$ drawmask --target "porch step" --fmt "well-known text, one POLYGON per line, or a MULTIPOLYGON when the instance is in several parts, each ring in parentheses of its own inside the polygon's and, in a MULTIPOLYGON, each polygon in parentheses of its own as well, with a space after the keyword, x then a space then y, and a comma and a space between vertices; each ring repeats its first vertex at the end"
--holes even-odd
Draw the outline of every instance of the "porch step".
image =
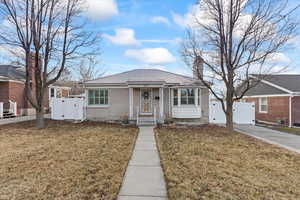
POLYGON ((145 121, 141 122, 141 120, 138 125, 141 126, 154 126, 155 124, 155 122, 153 121, 145 121))
POLYGON ((147 126, 151 126, 155 125, 155 122, 153 117, 140 117, 139 120, 138 125, 147 126))

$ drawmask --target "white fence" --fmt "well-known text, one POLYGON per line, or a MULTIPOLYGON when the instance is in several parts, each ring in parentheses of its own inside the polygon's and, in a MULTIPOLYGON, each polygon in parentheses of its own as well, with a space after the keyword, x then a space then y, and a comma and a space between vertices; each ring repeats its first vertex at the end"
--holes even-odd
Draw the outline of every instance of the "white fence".
POLYGON ((50 102, 51 110, 51 119, 58 120, 85 120, 85 102, 84 98, 51 98, 50 102))
POLYGON ((3 110, 4 112, 3 106, 3 102, 0 102, 0 119, 3 118, 3 110))
POLYGON ((14 114, 14 116, 17 116, 17 102, 12 102, 14 101, 9 100, 9 112, 14 114))
MULTIPOLYGON (((233 106, 233 119, 234 123, 239 124, 250 124, 254 125, 255 123, 255 103, 235 102, 233 106)), ((226 123, 226 118, 225 113, 224 113, 220 102, 210 102, 210 112, 209 119, 210 123, 222 124, 226 123)))

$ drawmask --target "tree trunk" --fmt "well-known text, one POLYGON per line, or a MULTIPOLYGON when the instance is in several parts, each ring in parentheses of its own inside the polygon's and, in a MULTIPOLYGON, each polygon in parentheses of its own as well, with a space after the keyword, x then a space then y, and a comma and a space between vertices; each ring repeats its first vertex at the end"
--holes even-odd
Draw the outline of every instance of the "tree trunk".
POLYGON ((40 129, 43 129, 45 125, 44 120, 44 108, 39 109, 41 110, 36 110, 36 127, 40 129))
POLYGON ((226 116, 226 127, 229 132, 232 132, 234 130, 233 123, 233 101, 227 100, 226 116))

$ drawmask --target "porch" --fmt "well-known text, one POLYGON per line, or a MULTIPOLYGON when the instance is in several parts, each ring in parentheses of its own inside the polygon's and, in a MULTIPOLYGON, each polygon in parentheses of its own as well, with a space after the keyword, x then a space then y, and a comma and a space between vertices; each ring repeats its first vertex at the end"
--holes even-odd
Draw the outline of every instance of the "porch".
POLYGON ((129 121, 134 122, 132 123, 151 125, 158 123, 164 123, 167 119, 178 120, 193 120, 196 122, 200 122, 201 117, 203 117, 202 108, 202 102, 203 100, 206 106, 206 94, 203 95, 201 88, 197 87, 187 87, 151 86, 145 86, 141 86, 129 87, 129 121))
POLYGON ((129 121, 135 122, 138 124, 150 125, 154 125, 157 123, 164 123, 164 120, 170 116, 170 111, 168 107, 168 103, 170 99, 169 96, 170 93, 168 88, 158 87, 150 87, 145 86, 141 87, 129 87, 129 121))

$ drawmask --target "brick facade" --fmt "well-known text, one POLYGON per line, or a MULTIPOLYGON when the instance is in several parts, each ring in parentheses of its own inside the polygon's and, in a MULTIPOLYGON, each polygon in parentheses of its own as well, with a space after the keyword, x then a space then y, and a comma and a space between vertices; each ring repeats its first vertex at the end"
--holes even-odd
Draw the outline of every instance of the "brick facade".
MULTIPOLYGON (((283 120, 285 125, 289 125, 289 116, 290 118, 289 110, 290 104, 289 106, 290 99, 289 95, 284 97, 267 97, 268 101, 268 112, 266 113, 260 113, 259 110, 259 98, 245 98, 246 102, 255 102, 255 110, 256 120, 261 121, 271 122, 274 123, 278 123, 279 120, 283 120)), ((292 98, 292 124, 299 123, 300 123, 300 96, 296 96, 292 98)))
POLYGON ((255 114, 256 120, 261 121, 271 122, 274 123, 278 123, 279 120, 283 120, 284 122, 284 124, 288 125, 289 123, 289 97, 269 97, 267 98, 268 102, 268 112, 266 113, 260 113, 259 110, 259 98, 248 98, 247 97, 246 102, 255 102, 255 114))

